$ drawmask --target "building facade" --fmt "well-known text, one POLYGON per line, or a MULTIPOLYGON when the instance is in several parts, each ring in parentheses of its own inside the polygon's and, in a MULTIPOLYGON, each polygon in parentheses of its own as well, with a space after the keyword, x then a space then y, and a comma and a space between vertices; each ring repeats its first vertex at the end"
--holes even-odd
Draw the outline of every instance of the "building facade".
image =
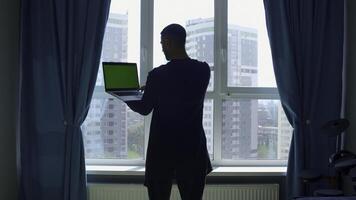
MULTIPOLYGON (((246 100, 230 101, 226 100, 223 104, 222 129, 222 159, 239 159, 256 157, 257 153, 257 105, 255 101, 246 100)), ((257 86, 257 33, 255 30, 238 26, 229 26, 228 35, 229 44, 228 45, 228 86, 257 86)), ((214 73, 214 18, 208 18, 206 19, 198 19, 190 20, 186 23, 187 37, 186 49, 189 55, 194 58, 207 62, 210 66, 212 70, 212 76, 214 73)), ((208 147, 213 148, 213 143, 212 133, 213 131, 213 119, 204 119, 204 127, 207 133, 208 147), (207 120, 211 120, 210 124, 207 120)), ((213 116, 213 103, 205 105, 205 115, 209 116, 213 116)), ((209 91, 213 91, 213 76, 209 86, 209 91)))

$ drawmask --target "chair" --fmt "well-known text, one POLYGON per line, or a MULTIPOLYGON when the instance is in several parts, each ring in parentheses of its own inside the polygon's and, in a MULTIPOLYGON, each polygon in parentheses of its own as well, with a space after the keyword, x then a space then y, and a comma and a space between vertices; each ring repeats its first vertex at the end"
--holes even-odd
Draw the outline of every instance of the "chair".
POLYGON ((354 193, 353 191, 353 195, 355 195, 356 197, 356 167, 355 167, 351 169, 349 174, 350 176, 353 189, 354 193))
MULTIPOLYGON (((356 155, 351 152, 341 149, 339 144, 337 146, 337 151, 329 157, 329 166, 335 170, 337 175, 334 177, 330 177, 324 176, 318 172, 313 170, 306 170, 302 171, 300 177, 305 184, 309 184, 313 182, 318 181, 322 179, 327 179, 333 185, 334 189, 318 189, 313 192, 313 196, 322 197, 332 197, 345 196, 341 188, 341 180, 343 175, 347 175, 351 172, 355 171, 356 175, 356 155)), ((346 119, 338 119, 336 120, 332 120, 326 123, 322 128, 322 129, 326 136, 333 137, 340 137, 341 133, 345 131, 349 126, 349 121, 346 119)), ((294 199, 298 199, 302 197, 297 197, 294 199)), ((356 185, 356 178, 354 178, 355 183, 356 185)))
POLYGON ((352 186, 353 188, 353 192, 352 194, 347 196, 343 194, 339 193, 343 191, 333 190, 325 190, 321 189, 314 192, 314 196, 312 197, 297 197, 293 199, 300 200, 322 200, 326 197, 328 200, 332 200, 330 198, 333 200, 356 200, 356 160, 355 158, 353 159, 349 159, 340 161, 335 164, 335 168, 338 170, 341 170, 350 177, 352 186))

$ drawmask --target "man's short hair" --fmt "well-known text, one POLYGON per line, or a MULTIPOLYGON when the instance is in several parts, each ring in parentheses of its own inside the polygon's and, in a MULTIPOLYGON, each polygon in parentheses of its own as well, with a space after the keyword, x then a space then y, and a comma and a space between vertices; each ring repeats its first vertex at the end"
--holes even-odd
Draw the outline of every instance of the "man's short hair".
POLYGON ((172 39, 180 46, 184 46, 186 41, 186 33, 185 28, 178 24, 171 24, 167 26, 161 31, 161 36, 163 37, 167 37, 172 39))

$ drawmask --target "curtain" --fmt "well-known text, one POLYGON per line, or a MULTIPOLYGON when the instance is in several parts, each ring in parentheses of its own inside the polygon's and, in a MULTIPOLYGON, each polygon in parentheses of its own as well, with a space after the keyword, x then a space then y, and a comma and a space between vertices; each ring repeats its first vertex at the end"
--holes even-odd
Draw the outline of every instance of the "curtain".
POLYGON ((86 200, 86 176, 83 141, 80 127, 85 118, 88 111, 95 84, 101 54, 102 42, 111 0, 23 0, 21 11, 21 97, 20 120, 20 139, 21 165, 20 173, 21 179, 20 200, 86 200))
POLYGON ((264 0, 267 27, 270 43, 277 85, 282 105, 289 121, 294 129, 290 148, 287 172, 287 194, 289 199, 296 196, 310 195, 314 188, 327 186, 320 183, 311 186, 303 185, 299 177, 302 170, 308 169, 315 170, 325 175, 332 175, 333 171, 328 166, 328 158, 335 150, 335 138, 329 138, 322 133, 321 126, 328 121, 340 118, 342 94, 343 37, 343 0, 264 0))

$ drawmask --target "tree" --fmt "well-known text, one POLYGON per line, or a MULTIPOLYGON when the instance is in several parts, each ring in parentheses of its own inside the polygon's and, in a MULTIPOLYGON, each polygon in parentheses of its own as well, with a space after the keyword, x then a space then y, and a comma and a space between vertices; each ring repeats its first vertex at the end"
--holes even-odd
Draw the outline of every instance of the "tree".
POLYGON ((128 150, 131 151, 131 155, 135 155, 136 152, 139 155, 137 155, 133 157, 139 156, 143 156, 144 154, 144 126, 143 122, 142 122, 129 127, 128 130, 128 150), (133 153, 134 151, 135 153, 133 153))

